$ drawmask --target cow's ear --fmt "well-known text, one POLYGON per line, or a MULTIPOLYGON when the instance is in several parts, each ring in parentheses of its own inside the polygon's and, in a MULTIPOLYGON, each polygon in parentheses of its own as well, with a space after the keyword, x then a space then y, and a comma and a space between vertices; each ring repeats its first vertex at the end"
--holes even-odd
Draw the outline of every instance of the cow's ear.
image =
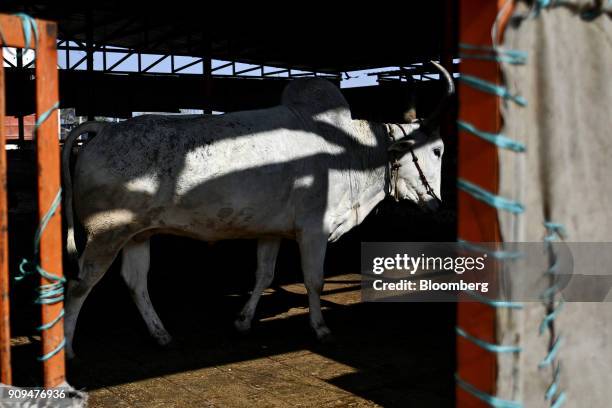
POLYGON ((405 111, 403 116, 404 122, 409 123, 413 123, 417 121, 416 109, 413 107, 412 107, 405 111))
POLYGON ((411 139, 405 138, 392 143, 389 147, 388 150, 390 151, 405 152, 412 148, 415 144, 416 143, 414 139, 411 139))

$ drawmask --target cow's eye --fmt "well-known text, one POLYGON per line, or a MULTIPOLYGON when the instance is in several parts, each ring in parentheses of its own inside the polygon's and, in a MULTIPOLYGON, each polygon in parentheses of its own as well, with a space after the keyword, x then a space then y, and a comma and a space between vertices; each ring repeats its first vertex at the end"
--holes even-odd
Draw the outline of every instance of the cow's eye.
POLYGON ((440 158, 442 154, 442 149, 438 147, 434 148, 433 151, 434 155, 438 158, 440 158))

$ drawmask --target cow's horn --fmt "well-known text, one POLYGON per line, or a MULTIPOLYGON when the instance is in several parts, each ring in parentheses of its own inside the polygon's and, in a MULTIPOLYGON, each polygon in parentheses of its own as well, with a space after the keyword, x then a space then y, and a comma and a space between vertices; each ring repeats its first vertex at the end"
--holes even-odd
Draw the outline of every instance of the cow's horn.
POLYGON ((446 92, 436 107, 429 116, 422 123, 420 128, 426 131, 430 131, 434 129, 438 125, 441 113, 445 110, 451 98, 450 97, 454 94, 455 90, 453 79, 451 75, 443 66, 438 63, 434 61, 430 61, 436 68, 440 72, 441 76, 445 79, 447 86, 446 92))

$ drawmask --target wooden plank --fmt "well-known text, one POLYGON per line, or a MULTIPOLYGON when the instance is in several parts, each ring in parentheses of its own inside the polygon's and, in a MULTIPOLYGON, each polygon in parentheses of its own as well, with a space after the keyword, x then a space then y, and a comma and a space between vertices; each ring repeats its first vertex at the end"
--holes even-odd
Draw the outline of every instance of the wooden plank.
MULTIPOLYGON (((20 48, 25 48, 25 41, 21 19, 17 16, 4 14, 0 14, 0 24, 5 42, 4 46, 20 48)), ((30 48, 34 49, 35 45, 34 34, 33 31, 30 41, 30 48)))
MULTIPOLYGON (((497 194, 499 177, 497 149, 494 145, 471 135, 460 132, 458 144, 458 176, 497 194)), ((475 199, 461 190, 458 197, 458 237, 475 242, 499 242, 501 238, 496 209, 475 199)), ((457 372, 460 377, 480 390, 494 396, 497 372, 497 355, 477 346, 461 336, 457 336, 457 372)), ((461 0, 459 8, 459 43, 492 46, 491 29, 496 17, 506 1, 474 0, 461 0)), ((459 88, 459 119, 473 124, 478 128, 491 132, 498 132, 501 126, 500 99, 460 83, 459 88)), ((459 302, 458 307, 457 325, 469 333, 488 342, 495 343, 496 317, 495 309, 485 304, 474 302, 459 302)), ((496 62, 491 62, 463 59, 460 66, 461 75, 467 74, 495 83, 501 83, 500 69, 496 62)), ((457 407, 484 407, 489 406, 457 386, 457 407)))
POLYGON ((7 203, 7 180, 5 139, 5 98, 4 67, 0 65, 0 381, 4 384, 12 384, 10 337, 10 300, 9 296, 10 282, 8 264, 8 226, 7 203))
MULTIPOLYGON (((56 109, 40 126, 37 133, 38 193, 38 202, 39 220, 43 218, 49 209, 60 188, 60 162, 58 112, 56 109)), ((57 27, 55 23, 37 20, 39 31, 36 68, 36 103, 37 117, 39 118, 47 112, 59 101, 56 41, 57 27)), ((61 208, 59 208, 51 218, 42 234, 40 242, 40 263, 42 268, 57 276, 63 276, 62 263, 62 247, 61 208)), ((44 387, 56 387, 65 381, 65 354, 63 349, 43 363, 44 387)), ((63 319, 51 328, 42 332, 42 354, 47 354, 55 350, 64 338, 63 319)), ((49 323, 57 317, 63 308, 63 302, 42 306, 42 324, 49 323)), ((49 284, 53 282, 41 277, 41 284, 49 284)))

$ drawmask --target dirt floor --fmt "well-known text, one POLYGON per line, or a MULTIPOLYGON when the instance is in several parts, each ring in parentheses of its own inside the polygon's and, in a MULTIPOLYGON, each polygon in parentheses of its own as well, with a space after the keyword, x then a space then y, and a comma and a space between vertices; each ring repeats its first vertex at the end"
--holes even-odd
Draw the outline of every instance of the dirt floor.
MULTIPOLYGON (((124 312, 112 306, 106 310, 91 307, 84 310, 77 343, 78 360, 70 366, 69 377, 70 383, 89 392, 91 407, 366 407, 374 406, 405 407, 450 407, 454 405, 453 392, 454 337, 449 335, 448 322, 453 320, 453 308, 445 304, 359 304, 359 275, 340 275, 327 280, 324 299, 326 318, 335 335, 335 345, 317 345, 308 328, 306 298, 303 285, 291 284, 267 291, 261 302, 260 321, 248 336, 239 336, 231 326, 231 319, 245 298, 238 295, 203 303, 197 310, 187 304, 173 306, 175 319, 167 320, 177 343, 173 349, 163 350, 153 344, 133 306, 126 302, 124 312)), ((15 360, 29 360, 39 346, 35 338, 15 338, 15 360)), ((34 381, 29 370, 18 370, 15 374, 19 383, 34 381)), ((98 292, 91 302, 102 300, 98 292)), ((31 364, 16 366, 32 368, 31 364)))
MULTIPOLYGON (((307 299, 299 270, 299 256, 294 243, 282 243, 274 286, 262 297, 252 332, 245 336, 238 335, 231 324, 247 299, 254 282, 255 254, 254 241, 209 244, 175 237, 153 237, 149 285, 152 301, 166 327, 176 340, 173 349, 161 349, 154 344, 119 275, 117 262, 94 289, 84 305, 77 327, 75 349, 80 358, 68 367, 68 379, 71 384, 89 393, 91 407, 371 407, 454 407, 455 304, 397 303, 359 303, 359 251, 361 242, 383 240, 454 240, 453 211, 440 212, 434 218, 391 203, 372 214, 363 225, 329 248, 326 263, 326 282, 324 296, 324 316, 336 339, 333 345, 321 345, 316 342, 308 324, 307 299)), ((11 284, 14 383, 20 387, 41 384, 41 366, 35 359, 41 349, 35 329, 40 311, 32 302, 35 280, 11 284)), ((35 220, 34 181, 30 156, 9 156, 9 201, 10 209, 9 228, 11 273, 15 274, 20 258, 31 254, 35 220)), ((66 274, 74 276, 74 266, 66 263, 66 274)))

